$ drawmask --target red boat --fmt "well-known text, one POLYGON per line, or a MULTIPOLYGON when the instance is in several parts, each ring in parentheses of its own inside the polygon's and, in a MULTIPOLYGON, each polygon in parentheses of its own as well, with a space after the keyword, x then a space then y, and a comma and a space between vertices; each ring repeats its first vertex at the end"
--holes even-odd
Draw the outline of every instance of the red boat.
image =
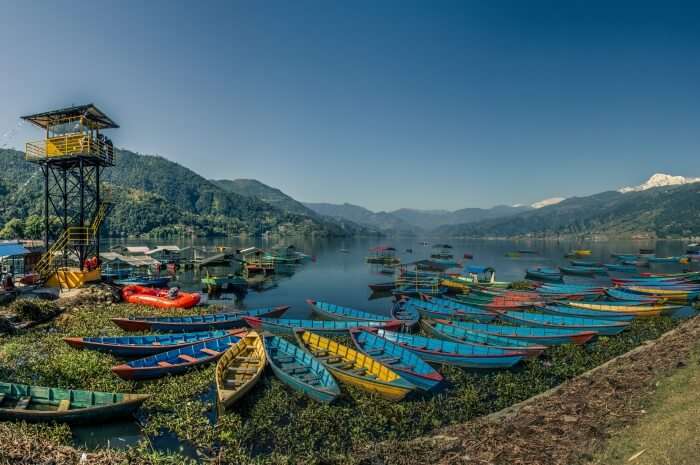
POLYGON ((135 285, 130 285, 122 288, 122 296, 123 300, 129 303, 146 305, 158 308, 181 308, 185 309, 193 307, 199 303, 201 297, 199 293, 187 293, 178 291, 175 297, 171 297, 168 289, 158 289, 135 285))

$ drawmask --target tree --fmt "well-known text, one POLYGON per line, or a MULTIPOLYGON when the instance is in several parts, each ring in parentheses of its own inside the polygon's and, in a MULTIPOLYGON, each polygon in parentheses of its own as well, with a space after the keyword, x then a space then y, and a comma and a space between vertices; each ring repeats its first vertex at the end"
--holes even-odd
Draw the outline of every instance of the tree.
POLYGON ((30 215, 25 221, 24 230, 25 236, 30 239, 40 239, 43 235, 44 227, 43 220, 40 216, 36 215, 30 215))
POLYGON ((0 238, 7 239, 21 239, 24 235, 24 224, 22 220, 15 218, 13 218, 6 223, 0 232, 0 238))

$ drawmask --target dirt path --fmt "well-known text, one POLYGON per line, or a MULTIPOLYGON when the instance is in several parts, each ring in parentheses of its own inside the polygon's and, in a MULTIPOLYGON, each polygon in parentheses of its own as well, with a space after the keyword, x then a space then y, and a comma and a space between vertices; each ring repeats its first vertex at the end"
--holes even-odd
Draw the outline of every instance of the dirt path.
POLYGON ((444 428, 429 437, 423 437, 406 443, 386 442, 358 452, 357 457, 361 465, 472 464, 537 465, 569 465, 588 462, 592 457, 591 453, 601 447, 611 432, 631 423, 642 414, 640 404, 654 392, 657 379, 686 364, 692 351, 700 340, 700 317, 695 317, 663 336, 562 385, 548 392, 490 416, 463 424, 444 428))

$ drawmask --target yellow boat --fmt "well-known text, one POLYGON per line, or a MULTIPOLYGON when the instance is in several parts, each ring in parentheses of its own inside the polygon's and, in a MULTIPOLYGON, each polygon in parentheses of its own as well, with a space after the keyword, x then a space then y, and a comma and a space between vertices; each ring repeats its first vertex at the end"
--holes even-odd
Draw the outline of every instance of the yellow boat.
POLYGON ((306 348, 322 363, 327 367, 338 380, 355 386, 370 393, 374 393, 389 401, 400 401, 416 387, 402 378, 395 372, 383 364, 371 357, 342 344, 314 333, 300 329, 294 332, 300 345, 306 348))
POLYGON ((681 306, 671 305, 626 305, 604 304, 600 304, 572 301, 570 301, 565 304, 571 307, 590 310, 616 312, 634 315, 640 317, 649 317, 658 316, 664 313, 681 308, 681 306))
POLYGON ((669 301, 677 303, 687 303, 692 298, 697 297, 699 291, 690 291, 674 289, 668 289, 640 286, 630 286, 628 289, 643 295, 647 295, 662 296, 669 301))
POLYGON ((592 251, 588 249, 576 249, 578 250, 574 250, 573 253, 578 256, 590 256, 592 253, 592 251))
POLYGON ((219 412, 222 412, 242 397, 257 383, 263 372, 267 361, 262 339, 257 332, 251 331, 243 337, 221 356, 216 367, 215 374, 219 412))

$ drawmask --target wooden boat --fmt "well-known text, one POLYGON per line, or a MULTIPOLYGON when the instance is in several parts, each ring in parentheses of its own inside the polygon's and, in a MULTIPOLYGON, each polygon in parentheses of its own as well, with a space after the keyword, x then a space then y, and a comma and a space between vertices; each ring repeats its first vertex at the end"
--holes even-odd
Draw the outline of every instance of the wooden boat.
POLYGON ((587 260, 571 260, 570 262, 572 266, 593 267, 601 267, 604 265, 600 262, 587 260))
POLYGON ((338 380, 379 396, 390 401, 399 401, 416 388, 414 385, 404 379, 388 366, 367 355, 335 341, 302 329, 296 329, 295 336, 300 346, 310 351, 338 380))
POLYGON ((364 354, 388 366, 402 377, 421 390, 428 391, 437 389, 443 381, 443 376, 416 354, 386 339, 379 337, 375 333, 361 329, 352 329, 350 334, 354 344, 364 354))
POLYGON ((416 308, 409 305, 405 305, 405 301, 396 301, 391 310, 391 316, 393 320, 401 321, 404 328, 409 329, 415 326, 420 318, 420 314, 416 308))
POLYGON ((140 276, 134 276, 136 277, 131 277, 114 281, 115 284, 121 286, 135 285, 145 287, 149 287, 162 288, 167 286, 170 280, 169 276, 158 277, 140 276))
POLYGON ((577 250, 573 250, 573 254, 577 256, 590 256, 592 253, 592 251, 588 249, 575 249, 577 250))
POLYGON ((346 307, 330 303, 308 299, 306 302, 311 308, 313 312, 323 318, 341 321, 387 321, 393 319, 389 316, 376 314, 348 307, 346 307))
POLYGON ((537 357, 548 347, 544 345, 531 343, 525 341, 472 331, 454 324, 450 321, 446 320, 421 320, 421 325, 427 333, 436 337, 460 343, 483 345, 498 348, 507 351, 523 352, 529 357, 537 357))
POLYGON ((607 269, 603 267, 594 267, 576 266, 568 267, 560 266, 559 269, 561 273, 565 274, 581 276, 586 276, 591 277, 597 274, 607 274, 607 269))
POLYGON ((400 329, 403 322, 395 320, 379 321, 375 320, 369 321, 346 321, 324 320, 292 319, 284 319, 253 317, 244 316, 244 319, 249 326, 255 329, 267 331, 276 334, 293 334, 295 328, 310 330, 322 334, 336 335, 344 333, 353 328, 364 327, 369 327, 393 329, 400 329))
POLYGON ((570 301, 565 304, 575 308, 580 308, 592 310, 605 311, 612 311, 618 313, 622 313, 634 315, 638 317, 652 317, 678 310, 682 306, 670 305, 635 305, 631 306, 627 305, 602 304, 582 302, 576 302, 570 301))
POLYGON ((620 312, 604 311, 576 308, 560 305, 545 305, 545 306, 534 307, 541 312, 553 315, 568 316, 609 320, 616 321, 632 321, 636 316, 620 312))
POLYGON ((167 375, 178 374, 195 367, 201 366, 216 361, 232 345, 237 343, 242 337, 231 335, 179 348, 132 361, 112 367, 112 371, 123 379, 132 380, 137 380, 157 378, 167 375))
POLYGON ((421 336, 378 329, 372 329, 375 334, 413 352, 429 363, 458 366, 468 368, 483 368, 487 369, 508 368, 513 366, 523 360, 526 356, 524 352, 509 351, 481 345, 460 343, 421 336))
POLYGON ((525 312, 520 312, 508 311, 499 315, 499 318, 512 324, 537 327, 567 329, 575 329, 581 331, 593 331, 601 335, 609 336, 618 334, 629 327, 629 322, 613 321, 601 319, 584 318, 569 316, 562 316, 525 312))
POLYGON ((228 347, 217 363, 215 371, 215 381, 217 392, 217 404, 220 413, 231 406, 253 388, 262 375, 267 361, 266 353, 260 336, 256 331, 252 331, 228 347))
POLYGON ((390 292, 395 288, 395 284, 392 280, 392 282, 384 283, 368 284, 369 288, 374 292, 390 292))
POLYGON ((61 422, 73 424, 84 423, 99 423, 131 415, 150 396, 141 394, 117 393, 82 390, 75 390, 51 387, 46 387, 0 382, 0 419, 4 421, 15 420, 34 422, 42 421, 61 422))
POLYGON ((471 306, 466 304, 456 303, 457 305, 447 307, 442 304, 437 302, 413 299, 409 299, 403 306, 414 308, 419 312, 421 316, 428 318, 441 318, 486 321, 491 321, 496 318, 496 314, 485 309, 471 306), (461 304, 461 307, 456 306, 461 304))
POLYGON ((665 299, 629 292, 628 292, 621 288, 609 288, 605 290, 607 296, 614 300, 626 302, 632 302, 638 305, 650 305, 664 303, 665 299))
POLYGON ((293 344, 282 338, 268 334, 263 334, 263 340, 267 359, 275 375, 283 382, 292 388, 299 391, 320 402, 329 403, 336 399, 340 394, 339 386, 329 371, 307 351, 293 344))
POLYGON ((137 316, 126 318, 111 318, 115 324, 126 331, 155 331, 186 332, 238 328, 246 326, 243 316, 280 317, 290 306, 278 306, 276 307, 265 307, 228 313, 221 313, 201 315, 193 315, 174 317, 161 317, 137 316))
POLYGON ((558 282, 562 281, 562 276, 560 271, 552 268, 538 267, 540 268, 531 268, 527 269, 526 274, 526 278, 535 280, 544 281, 549 281, 558 282))
POLYGON ((584 344, 596 336, 597 333, 590 331, 584 331, 576 329, 567 329, 524 326, 513 326, 494 324, 473 323, 461 321, 452 321, 453 325, 476 332, 529 342, 529 343, 549 346, 567 344, 571 343, 580 345, 584 344))
POLYGON ((135 285, 128 285, 122 289, 122 299, 128 303, 146 305, 157 308, 183 308, 185 309, 193 307, 199 303, 201 297, 199 293, 192 293, 178 292, 177 296, 172 300, 169 296, 169 291, 166 289, 157 289, 135 285))
POLYGON ((104 352, 108 352, 121 357, 142 357, 188 346, 193 344, 223 337, 231 334, 236 335, 241 333, 245 334, 246 329, 226 330, 159 335, 127 336, 103 337, 64 337, 64 341, 74 348, 95 350, 104 352))
POLYGON ((645 259, 651 263, 677 263, 681 260, 681 256, 661 257, 650 256, 645 259))
POLYGON ((613 271, 629 273, 636 273, 637 271, 637 267, 632 265, 620 264, 606 264, 603 266, 609 270, 609 271, 613 271))
POLYGON ((613 253, 612 252, 611 257, 616 258, 619 260, 636 260, 639 258, 638 255, 634 254, 629 254, 613 253))
POLYGON ((683 303, 687 303, 696 300, 700 295, 700 291, 669 288, 635 286, 628 286, 626 289, 642 295, 649 295, 657 297, 662 297, 666 299, 670 302, 683 303))

